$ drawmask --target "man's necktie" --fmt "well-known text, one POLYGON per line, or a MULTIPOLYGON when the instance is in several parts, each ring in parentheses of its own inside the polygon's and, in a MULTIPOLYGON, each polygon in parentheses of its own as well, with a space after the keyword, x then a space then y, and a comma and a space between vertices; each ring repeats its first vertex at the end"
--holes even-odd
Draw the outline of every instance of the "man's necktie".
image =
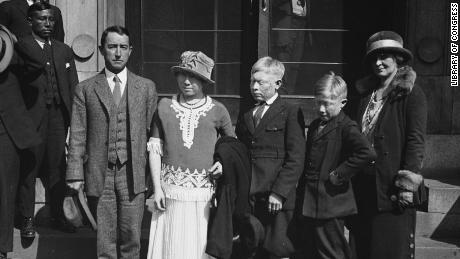
POLYGON ((320 121, 317 131, 317 135, 318 134, 326 127, 327 123, 327 121, 320 121))
POLYGON ((254 127, 257 127, 260 122, 266 104, 265 102, 261 102, 257 107, 255 112, 253 118, 254 127))
POLYGON ((115 83, 115 85, 113 91, 113 98, 116 105, 117 106, 119 105, 121 98, 121 81, 116 74, 113 79, 113 80, 115 83))

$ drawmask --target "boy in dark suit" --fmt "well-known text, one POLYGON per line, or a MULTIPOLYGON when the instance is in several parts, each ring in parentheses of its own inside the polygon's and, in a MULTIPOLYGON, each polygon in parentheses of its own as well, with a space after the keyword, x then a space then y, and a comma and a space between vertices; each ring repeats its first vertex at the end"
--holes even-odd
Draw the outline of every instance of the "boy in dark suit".
POLYGON ((300 107, 279 96, 278 90, 282 85, 285 68, 281 62, 270 57, 261 57, 252 67, 250 89, 252 97, 258 103, 239 117, 235 130, 238 137, 246 146, 250 152, 251 164, 251 182, 249 196, 254 216, 260 221, 264 228, 265 235, 253 258, 258 259, 266 259, 285 258, 291 256, 294 252, 294 248, 288 235, 288 231, 294 212, 296 185, 302 172, 305 152, 304 118, 300 107))
POLYGON ((346 258, 350 258, 350 249, 344 234, 344 217, 357 213, 356 203, 352 189, 350 179, 355 173, 359 171, 377 156, 365 137, 361 134, 357 124, 341 111, 347 101, 347 86, 342 78, 331 72, 324 76, 317 82, 315 91, 316 107, 319 117, 311 123, 307 136, 305 169, 298 186, 297 193, 296 211, 301 214, 298 228, 300 232, 298 253, 300 258, 346 258))

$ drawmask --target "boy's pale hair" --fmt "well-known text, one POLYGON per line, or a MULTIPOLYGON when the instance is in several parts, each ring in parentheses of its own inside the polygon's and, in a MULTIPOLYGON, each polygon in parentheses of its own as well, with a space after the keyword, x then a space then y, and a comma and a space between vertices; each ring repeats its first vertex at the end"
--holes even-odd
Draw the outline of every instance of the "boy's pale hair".
POLYGON ((278 60, 268 56, 258 59, 253 65, 251 71, 251 75, 257 72, 262 71, 267 73, 272 74, 278 75, 281 80, 284 75, 285 69, 285 68, 283 64, 278 60))
POLYGON ((341 98, 346 99, 347 97, 347 85, 343 78, 337 75, 332 71, 331 71, 327 74, 326 74, 317 81, 315 85, 315 96, 319 96, 324 94, 326 91, 330 91, 332 100, 333 99, 341 98))

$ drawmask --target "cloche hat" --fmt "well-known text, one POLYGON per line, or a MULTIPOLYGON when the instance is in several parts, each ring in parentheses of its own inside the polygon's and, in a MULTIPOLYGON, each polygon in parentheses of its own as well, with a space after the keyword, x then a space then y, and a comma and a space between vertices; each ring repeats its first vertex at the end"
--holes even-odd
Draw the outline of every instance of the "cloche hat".
POLYGON ((380 31, 370 36, 366 44, 366 55, 365 60, 368 61, 369 57, 374 53, 378 51, 390 52, 391 53, 396 53, 402 56, 405 62, 410 61, 413 57, 412 53, 407 49, 403 48, 403 40, 401 36, 395 32, 391 31, 380 31))
POLYGON ((188 72, 193 74, 207 82, 211 84, 215 83, 211 78, 212 70, 214 66, 214 61, 210 58, 200 51, 186 51, 181 54, 181 61, 179 65, 171 67, 171 69, 174 73, 179 72, 188 72))
POLYGON ((4 26, 0 24, 0 72, 3 72, 8 66, 12 58, 13 54, 14 43, 16 40, 15 36, 4 26))

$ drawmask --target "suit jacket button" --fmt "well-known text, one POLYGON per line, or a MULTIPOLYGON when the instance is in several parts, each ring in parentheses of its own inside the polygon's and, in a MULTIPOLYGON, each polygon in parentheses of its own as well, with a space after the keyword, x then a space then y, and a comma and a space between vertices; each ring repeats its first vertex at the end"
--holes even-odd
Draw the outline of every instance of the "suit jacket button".
POLYGON ((375 164, 376 163, 374 159, 373 161, 369 162, 372 164, 375 164))

